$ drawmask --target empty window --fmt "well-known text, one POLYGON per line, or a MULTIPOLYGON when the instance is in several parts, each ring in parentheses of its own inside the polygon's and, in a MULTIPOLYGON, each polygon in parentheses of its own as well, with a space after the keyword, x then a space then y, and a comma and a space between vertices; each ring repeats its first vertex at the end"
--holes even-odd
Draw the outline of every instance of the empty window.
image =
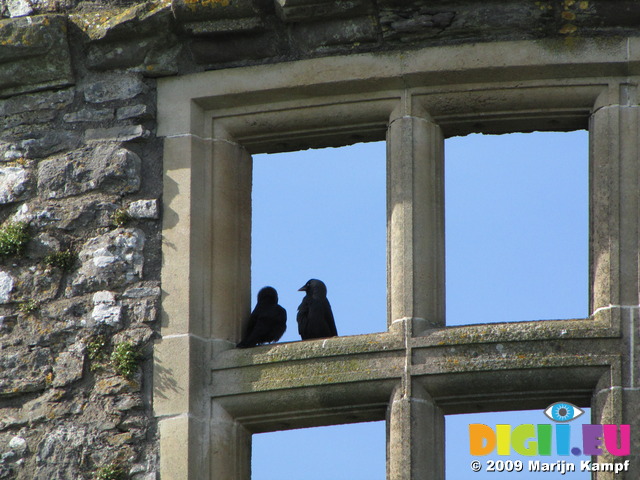
POLYGON ((252 456, 252 480, 274 480, 293 479, 316 480, 384 480, 386 475, 386 465, 385 422, 369 422, 364 423, 311 428, 259 434, 253 435, 252 456))
POLYGON ((541 320, 588 317, 588 135, 585 130, 567 133, 549 132, 501 135, 471 135, 446 140, 445 164, 446 262, 447 325, 525 320, 541 320))

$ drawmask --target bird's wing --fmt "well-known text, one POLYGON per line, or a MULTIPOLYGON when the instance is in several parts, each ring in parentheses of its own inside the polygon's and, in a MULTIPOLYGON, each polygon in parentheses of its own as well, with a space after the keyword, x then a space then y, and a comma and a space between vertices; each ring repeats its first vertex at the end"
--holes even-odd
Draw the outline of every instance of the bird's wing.
POLYGON ((336 336, 338 335, 333 314, 329 301, 326 298, 324 301, 324 317, 332 336, 336 336))
POLYGON ((246 347, 255 345, 253 342, 255 338, 254 332, 256 328, 260 314, 260 310, 259 306, 256 306, 250 315, 248 323, 247 322, 246 332, 243 338, 237 345, 239 347, 246 347))
POLYGON ((307 296, 305 296, 302 301, 298 308, 297 314, 298 332, 304 340, 306 334, 306 328, 308 320, 309 314, 309 301, 307 296))
POLYGON ((272 325, 271 332, 271 341, 278 341, 282 336, 286 330, 286 325, 287 315, 285 309, 279 305, 275 305, 273 309, 272 325))

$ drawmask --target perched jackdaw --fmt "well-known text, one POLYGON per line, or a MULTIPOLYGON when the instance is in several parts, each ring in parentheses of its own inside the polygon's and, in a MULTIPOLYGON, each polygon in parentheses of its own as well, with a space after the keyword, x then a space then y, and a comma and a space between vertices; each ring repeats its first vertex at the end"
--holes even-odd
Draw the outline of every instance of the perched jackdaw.
POLYGON ((257 304, 250 316, 245 337, 237 344, 237 348, 246 348, 277 341, 281 338, 286 329, 286 310, 278 304, 278 298, 277 291, 268 285, 260 290, 257 297, 257 304))
POLYGON ((298 308, 297 318, 298 326, 298 330, 302 340, 337 336, 337 332, 331 307, 327 297, 327 289, 325 285, 322 281, 315 279, 311 279, 302 287, 298 290, 306 292, 306 294, 298 308))

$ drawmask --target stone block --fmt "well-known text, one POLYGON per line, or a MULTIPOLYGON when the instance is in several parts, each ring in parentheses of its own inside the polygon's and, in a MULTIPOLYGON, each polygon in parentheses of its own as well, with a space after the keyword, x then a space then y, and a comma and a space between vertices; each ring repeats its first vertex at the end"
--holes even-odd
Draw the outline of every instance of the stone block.
POLYGON ((51 88, 58 88, 72 84, 74 80, 71 68, 69 47, 67 37, 67 22, 66 17, 59 15, 46 15, 0 20, 0 44, 2 48, 0 52, 0 97, 4 97, 51 88))
POLYGON ((93 297, 94 307, 91 314, 90 325, 92 326, 97 324, 101 325, 104 324, 112 327, 116 327, 120 325, 122 308, 116 301, 114 293, 109 291, 102 291, 94 293, 93 297))
POLYGON ((11 293, 14 287, 14 278, 9 273, 4 271, 0 271, 0 304, 4 304, 8 303, 11 299, 11 293))
POLYGON ((72 88, 56 91, 40 92, 15 96, 4 100, 0 100, 0 116, 6 116, 29 112, 53 109, 59 110, 69 105, 73 102, 75 94, 75 90, 72 88))
POLYGON ((19 167, 5 167, 0 169, 0 204, 6 204, 14 202, 20 199, 25 192, 30 180, 29 170, 19 167))
POLYGON ((240 35, 232 35, 214 39, 199 39, 194 41, 190 47, 195 62, 199 64, 213 64, 233 62, 240 59, 247 60, 254 60, 277 56, 281 53, 282 49, 281 40, 277 35, 270 33, 255 35, 257 34, 238 36, 240 35))
POLYGON ((376 20, 372 17, 367 16, 353 19, 337 19, 312 23, 314 24, 304 23, 298 24, 293 27, 292 31, 295 42, 301 49, 312 50, 321 47, 339 45, 345 45, 359 43, 368 43, 377 41, 378 35, 376 20))
POLYGON ((208 36, 230 34, 246 33, 260 31, 265 29, 264 21, 258 17, 249 17, 249 18, 210 20, 185 23, 182 27, 185 32, 194 36, 208 36))
POLYGON ((121 120, 136 118, 134 119, 150 118, 152 115, 151 108, 144 104, 134 105, 121 107, 117 109, 116 114, 116 119, 121 120))
POLYGON ((107 141, 120 142, 126 142, 146 138, 151 134, 141 125, 133 125, 129 126, 120 126, 108 128, 87 129, 85 135, 85 140, 88 142, 103 142, 107 141))
POLYGON ((82 110, 64 115, 63 120, 68 123, 89 122, 95 122, 108 121, 114 119, 114 113, 113 109, 100 109, 96 110, 90 109, 82 109, 82 110))
POLYGON ((0 358, 0 398, 13 395, 41 391, 46 388, 51 371, 51 367, 53 360, 49 349, 40 347, 14 346, 3 349, 3 354, 0 358))
POLYGON ((159 212, 158 201, 155 199, 151 199, 149 200, 140 200, 132 202, 129 206, 127 210, 130 216, 137 219, 159 219, 159 212))
POLYGON ((123 295, 126 298, 135 298, 137 299, 147 297, 154 297, 159 298, 161 294, 161 290, 160 287, 146 287, 133 287, 126 290, 123 295))
POLYGON ((132 193, 138 190, 140 186, 140 177, 141 161, 137 154, 129 150, 122 148, 117 145, 100 145, 94 148, 87 148, 75 151, 62 157, 54 158, 43 161, 38 166, 37 180, 40 196, 44 198, 63 198, 99 189, 105 192, 116 194, 132 193))
POLYGON ((57 130, 47 130, 41 132, 31 133, 29 138, 23 140, 18 144, 19 149, 25 153, 25 158, 34 159, 42 158, 64 151, 70 150, 79 146, 80 142, 80 136, 77 132, 57 130))
POLYGON ((0 162, 9 162, 16 161, 20 160, 24 158, 24 152, 20 149, 14 144, 4 142, 0 141, 0 162))
POLYGON ((156 36, 169 30, 172 14, 170 2, 162 1, 148 1, 131 6, 116 7, 112 4, 108 8, 70 15, 70 20, 84 32, 90 41, 111 41, 123 39, 141 38, 147 36, 156 36))
POLYGON ((172 0, 171 5, 172 11, 180 22, 213 20, 217 21, 225 19, 235 19, 252 17, 258 15, 259 12, 254 0, 172 0))
POLYGON ((184 50, 185 48, 183 44, 179 44, 171 48, 166 48, 163 46, 159 46, 150 50, 145 58, 144 64, 140 72, 146 77, 157 77, 175 75, 179 74, 179 62, 184 56, 184 50))
POLYGON ((363 15, 373 12, 373 6, 371 0, 275 0, 276 12, 281 19, 287 22, 295 22, 316 21, 320 18, 352 16, 363 15))
POLYGON ((74 295, 81 294, 98 289, 115 288, 142 280, 144 260, 143 251, 145 240, 144 233, 137 229, 128 229, 120 228, 89 240, 84 244, 79 253, 79 258, 82 264, 72 281, 72 285, 68 294, 74 295))
POLYGON ((54 379, 52 385, 55 387, 63 387, 80 380, 83 375, 85 357, 84 353, 85 347, 83 343, 76 343, 67 350, 59 355, 55 362, 53 369, 54 379))
POLYGON ((140 76, 135 74, 121 73, 123 74, 111 74, 97 76, 96 80, 83 86, 83 91, 85 100, 90 103, 102 103, 117 100, 128 100, 144 92, 146 87, 140 76))
POLYGON ((87 63, 90 68, 97 70, 104 70, 120 68, 129 68, 137 66, 143 63, 148 51, 154 43, 154 39, 141 39, 139 40, 132 39, 115 42, 93 44, 89 48, 87 58, 87 63))
POLYGON ((33 7, 30 1, 26 0, 7 0, 3 3, 10 17, 19 17, 33 14, 33 7))

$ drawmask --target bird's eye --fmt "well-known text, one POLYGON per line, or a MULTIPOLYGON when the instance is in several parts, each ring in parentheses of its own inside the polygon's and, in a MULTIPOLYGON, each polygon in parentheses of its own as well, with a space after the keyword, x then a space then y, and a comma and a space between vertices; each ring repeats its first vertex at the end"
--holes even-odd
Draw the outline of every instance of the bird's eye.
POLYGON ((580 416, 585 413, 582 409, 568 402, 557 402, 552 404, 544 410, 544 414, 550 419, 556 422, 568 422, 576 419, 580 416))

